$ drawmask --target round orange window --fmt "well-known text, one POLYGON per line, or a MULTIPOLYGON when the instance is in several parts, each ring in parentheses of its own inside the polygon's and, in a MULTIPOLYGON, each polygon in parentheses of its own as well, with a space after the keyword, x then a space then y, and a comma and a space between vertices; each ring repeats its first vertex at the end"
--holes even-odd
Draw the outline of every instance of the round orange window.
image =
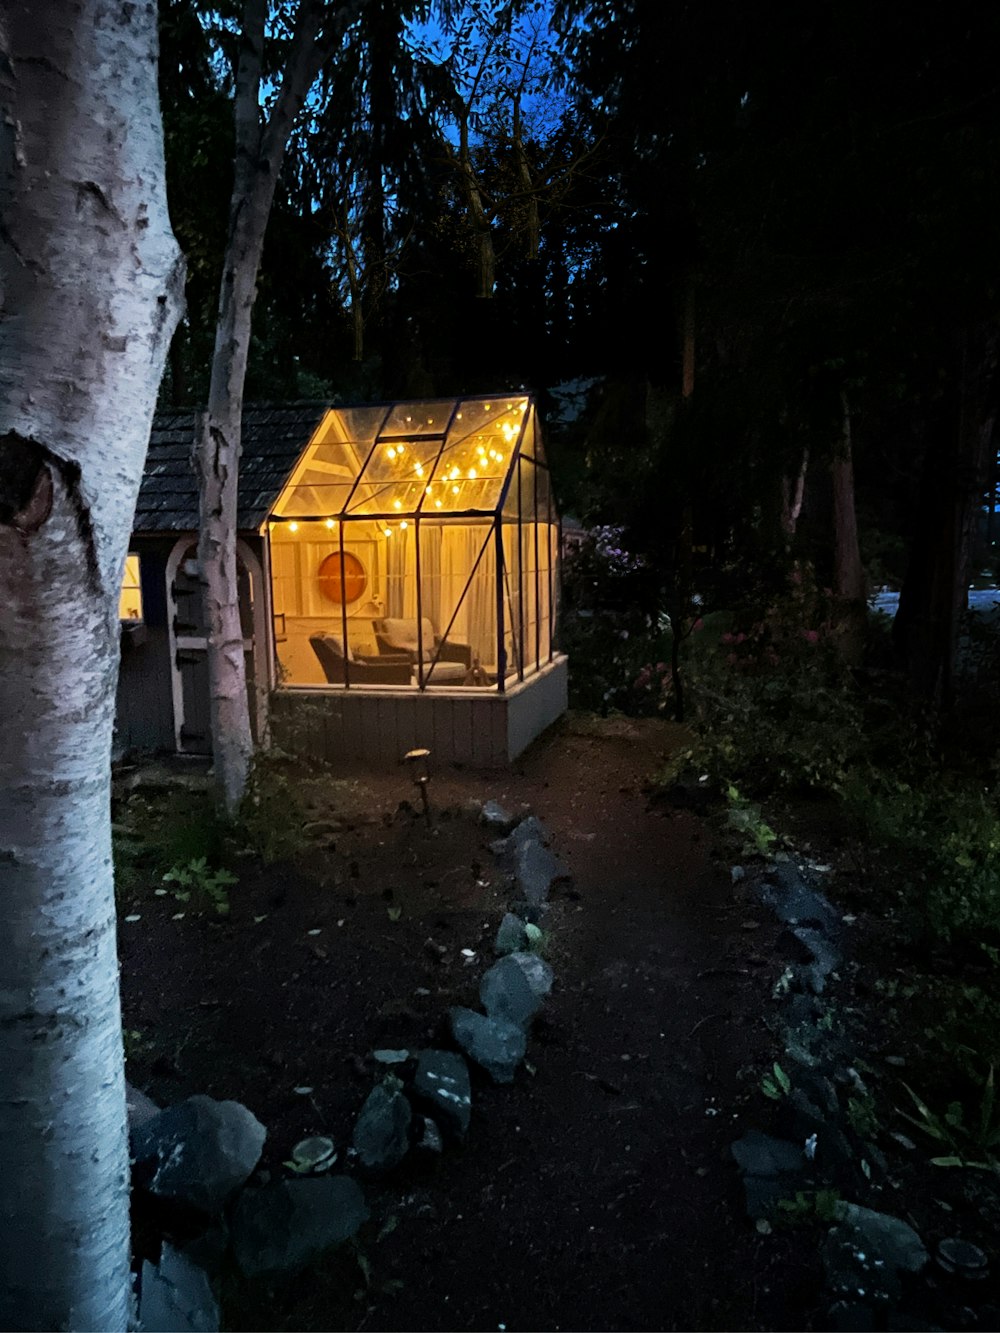
POLYGON ((328 600, 338 605, 351 604, 363 595, 367 586, 367 577, 363 564, 353 553, 345 552, 342 557, 338 554, 331 554, 324 558, 319 567, 318 578, 320 592, 328 600))

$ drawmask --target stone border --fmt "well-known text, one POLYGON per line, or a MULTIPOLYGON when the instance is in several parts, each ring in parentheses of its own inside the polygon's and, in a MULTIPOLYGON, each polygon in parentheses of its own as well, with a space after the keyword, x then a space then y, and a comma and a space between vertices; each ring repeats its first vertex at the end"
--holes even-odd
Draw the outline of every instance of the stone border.
POLYGON ((974 1245, 953 1237, 939 1242, 933 1262, 920 1236, 905 1220, 867 1205, 880 1203, 892 1185, 889 1162, 871 1136, 871 1095, 856 1066, 851 1039, 827 983, 838 981, 850 916, 842 916, 813 882, 817 873, 785 856, 749 873, 733 866, 733 882, 743 881, 786 928, 777 942, 787 961, 772 994, 781 1002, 774 1027, 782 1050, 765 1090, 777 1106, 777 1136, 751 1129, 730 1146, 743 1182, 747 1214, 763 1235, 782 1222, 815 1222, 824 1226, 820 1250, 824 1270, 828 1325, 831 1330, 937 1329, 926 1319, 929 1307, 961 1320, 968 1315, 969 1284, 953 1280, 957 1269, 948 1256, 958 1246, 964 1276, 979 1277, 985 1272, 988 1257, 974 1245))
MULTIPOLYGON (((370 1215, 362 1189, 352 1174, 328 1174, 337 1156, 333 1141, 318 1135, 297 1144, 288 1167, 291 1177, 257 1186, 247 1185, 261 1157, 267 1130, 242 1104, 195 1095, 162 1111, 146 1095, 127 1087, 134 1188, 199 1211, 208 1221, 206 1232, 179 1252, 164 1237, 159 1265, 142 1264, 137 1325, 161 1333, 218 1333, 220 1314, 210 1281, 230 1256, 245 1278, 292 1275, 333 1247, 352 1239, 370 1215)), ((571 876, 552 849, 550 832, 532 814, 512 815, 492 799, 477 809, 478 820, 499 835, 490 848, 514 895, 497 931, 494 950, 499 957, 479 979, 480 1010, 457 1006, 448 1011, 449 1029, 459 1050, 376 1050, 372 1056, 386 1070, 361 1107, 345 1157, 362 1177, 381 1178, 412 1156, 435 1157, 467 1136, 473 1108, 468 1059, 480 1067, 498 1084, 511 1083, 525 1056, 531 1026, 553 986, 554 971, 538 952, 545 939, 539 926, 553 885, 571 876)))

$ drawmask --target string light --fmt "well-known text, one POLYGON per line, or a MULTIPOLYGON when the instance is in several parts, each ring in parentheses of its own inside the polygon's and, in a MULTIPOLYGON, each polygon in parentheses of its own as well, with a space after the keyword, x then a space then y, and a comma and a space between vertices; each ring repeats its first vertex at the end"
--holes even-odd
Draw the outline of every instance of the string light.
POLYGON ((400 526, 402 530, 406 530, 408 527, 408 522, 404 520, 401 522, 400 526))
POLYGON ((391 528, 387 527, 384 530, 384 536, 389 539, 393 534, 391 528))
POLYGON ((336 526, 336 520, 328 517, 325 521, 325 526, 329 529, 334 529, 336 526))
POLYGON ((401 501, 397 498, 393 503, 394 508, 397 510, 401 509, 401 501))
POLYGON ((299 525, 297 522, 293 521, 289 523, 289 530, 294 533, 294 532, 298 531, 299 525))

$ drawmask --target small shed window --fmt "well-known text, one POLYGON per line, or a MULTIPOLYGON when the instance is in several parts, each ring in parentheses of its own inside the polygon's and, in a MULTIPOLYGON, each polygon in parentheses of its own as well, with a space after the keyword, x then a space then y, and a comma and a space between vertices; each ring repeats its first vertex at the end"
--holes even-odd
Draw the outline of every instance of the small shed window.
POLYGON ((119 620, 129 622, 141 622, 143 618, 140 572, 140 558, 138 554, 130 552, 127 556, 120 593, 119 612, 119 620))

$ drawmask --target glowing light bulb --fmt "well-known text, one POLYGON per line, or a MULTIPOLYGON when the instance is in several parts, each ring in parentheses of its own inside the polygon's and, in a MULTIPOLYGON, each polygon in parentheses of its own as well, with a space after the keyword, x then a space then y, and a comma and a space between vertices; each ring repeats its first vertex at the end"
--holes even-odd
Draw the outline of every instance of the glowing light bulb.
POLYGON ((406 530, 408 527, 408 522, 404 520, 401 522, 400 526, 402 530, 406 530))
POLYGON ((486 453, 485 449, 483 445, 478 445, 477 452, 480 457, 484 457, 486 453))
POLYGON ((336 526, 336 520, 328 517, 325 521, 325 526, 329 529, 334 529, 336 526))
POLYGON ((440 499, 439 499, 435 501, 435 506, 440 509, 442 507, 442 503, 440 499))
POLYGON ((392 446, 388 446, 388 455, 390 459, 394 459, 396 456, 396 449, 392 446))
POLYGON ((470 469, 468 473, 468 479, 472 480, 476 479, 477 474, 475 469, 470 469))
POLYGON ((457 485, 452 487, 452 493, 456 495, 459 493, 459 488, 457 485))
POLYGON ((434 420, 431 416, 427 418, 427 423, 428 425, 432 425, 434 424, 434 420))
POLYGON ((293 521, 288 524, 290 532, 294 532, 298 531, 299 524, 293 521))
POLYGON ((424 473, 423 465, 417 464, 415 467, 415 472, 418 477, 422 477, 424 473))
POLYGON ((456 417, 456 420, 461 420, 463 419, 463 415, 462 413, 458 413, 456 417))
POLYGON ((431 493, 432 488, 429 484, 425 489, 425 494, 430 495, 431 493))
POLYGON ((496 461, 500 464, 502 464, 504 460, 504 456, 498 452, 496 457, 496 461))
POLYGON ((401 501, 397 498, 393 503, 393 507, 397 510, 401 509, 401 501))
POLYGON ((484 406, 484 411, 488 412, 491 411, 491 404, 487 402, 484 406))
POLYGON ((389 539, 393 534, 391 528, 384 528, 384 536, 389 539))
POLYGON ((401 457, 404 452, 404 447, 401 443, 396 446, 396 453, 401 457))

